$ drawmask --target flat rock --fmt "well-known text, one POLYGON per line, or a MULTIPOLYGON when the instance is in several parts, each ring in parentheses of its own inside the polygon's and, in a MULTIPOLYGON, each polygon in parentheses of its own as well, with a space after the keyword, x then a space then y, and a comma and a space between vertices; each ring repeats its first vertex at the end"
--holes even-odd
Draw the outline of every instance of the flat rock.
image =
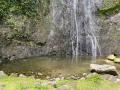
POLYGON ((90 67, 91 72, 95 72, 99 74, 107 74, 114 75, 114 76, 118 75, 117 71, 115 66, 105 64, 103 65, 95 64, 91 64, 90 67))

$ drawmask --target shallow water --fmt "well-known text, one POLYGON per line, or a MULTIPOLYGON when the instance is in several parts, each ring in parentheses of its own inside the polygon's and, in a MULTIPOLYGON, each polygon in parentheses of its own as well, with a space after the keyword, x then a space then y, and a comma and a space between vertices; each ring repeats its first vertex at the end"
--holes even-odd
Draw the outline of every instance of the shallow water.
POLYGON ((66 76, 73 75, 79 75, 79 76, 83 74, 84 73, 89 72, 89 65, 94 62, 95 63, 100 63, 98 64, 106 63, 101 59, 99 59, 95 61, 96 60, 90 60, 90 58, 80 58, 76 60, 77 59, 66 58, 46 57, 36 57, 38 58, 33 58, 20 60, 14 61, 11 62, 6 64, 2 64, 0 67, 0 71, 1 70, 5 71, 7 74, 13 73, 24 74, 29 76, 34 75, 35 77, 42 78, 46 78, 47 76, 52 77, 56 77, 60 75, 66 76))

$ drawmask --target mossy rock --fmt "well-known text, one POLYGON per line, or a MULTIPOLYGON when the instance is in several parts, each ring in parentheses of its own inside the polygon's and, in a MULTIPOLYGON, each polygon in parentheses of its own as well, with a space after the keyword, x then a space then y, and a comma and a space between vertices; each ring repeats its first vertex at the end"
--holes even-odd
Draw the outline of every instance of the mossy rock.
POLYGON ((115 58, 114 61, 116 63, 120 63, 120 58, 115 58))
POLYGON ((114 55, 109 55, 107 58, 108 60, 115 61, 113 60, 117 57, 114 55))

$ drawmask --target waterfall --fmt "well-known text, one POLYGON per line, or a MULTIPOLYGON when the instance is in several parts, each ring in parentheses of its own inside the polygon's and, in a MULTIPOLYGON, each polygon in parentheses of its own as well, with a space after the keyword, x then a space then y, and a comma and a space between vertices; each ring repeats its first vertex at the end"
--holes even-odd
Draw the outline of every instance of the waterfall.
POLYGON ((95 15, 96 9, 95 0, 53 0, 52 4, 53 10, 52 8, 53 22, 55 26, 55 27, 64 32, 69 32, 70 36, 69 34, 70 43, 69 43, 71 47, 71 52, 74 58, 75 57, 86 55, 89 55, 93 57, 98 57, 96 56, 101 55, 101 52, 99 44, 99 30, 97 24, 96 16, 95 15))
POLYGON ((96 57, 98 54, 101 55, 101 52, 100 47, 98 41, 99 35, 98 34, 99 32, 97 30, 98 27, 96 23, 97 23, 96 20, 95 12, 96 10, 95 4, 95 0, 83 0, 84 9, 84 13, 85 17, 84 15, 85 20, 87 20, 87 24, 85 25, 89 26, 84 30, 86 30, 88 35, 88 39, 90 39, 90 42, 89 40, 91 47, 91 52, 93 57, 96 57))

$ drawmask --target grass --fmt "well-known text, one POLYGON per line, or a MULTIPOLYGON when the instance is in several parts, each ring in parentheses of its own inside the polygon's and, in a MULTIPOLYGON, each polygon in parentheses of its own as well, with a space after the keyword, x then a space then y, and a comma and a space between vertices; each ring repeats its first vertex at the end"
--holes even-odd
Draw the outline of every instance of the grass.
POLYGON ((101 79, 101 77, 99 76, 95 76, 93 77, 92 77, 86 80, 78 81, 78 86, 76 90, 120 90, 120 84, 115 83, 105 80, 101 79))
POLYGON ((0 85, 1 85, 5 88, 2 90, 60 90, 60 87, 64 85, 68 85, 70 88, 67 90, 120 90, 120 84, 115 83, 105 80, 103 80, 99 75, 95 75, 97 76, 94 76, 86 80, 75 80, 77 81, 70 80, 66 80, 58 81, 57 84, 57 88, 54 88, 50 85, 46 85, 44 84, 48 82, 49 81, 40 80, 36 80, 32 78, 28 78, 12 77, 6 77, 0 78, 0 85))
POLYGON ((51 86, 47 86, 47 87, 43 85, 40 86, 39 83, 46 83, 46 81, 36 80, 32 78, 27 78, 13 77, 3 77, 5 78, 0 78, 0 85, 3 85, 4 86, 4 90, 53 90, 51 86))

